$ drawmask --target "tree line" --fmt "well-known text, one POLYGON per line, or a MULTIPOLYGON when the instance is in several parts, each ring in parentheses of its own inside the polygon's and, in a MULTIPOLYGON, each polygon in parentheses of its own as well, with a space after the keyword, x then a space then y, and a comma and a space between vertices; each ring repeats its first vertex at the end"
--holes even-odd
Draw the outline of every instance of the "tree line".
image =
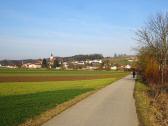
POLYGON ((139 62, 138 60, 137 68, 139 72, 143 78, 146 82, 152 85, 166 85, 168 81, 168 12, 164 13, 159 13, 151 17, 148 21, 145 26, 140 29, 136 32, 137 39, 139 43, 138 56, 139 62))

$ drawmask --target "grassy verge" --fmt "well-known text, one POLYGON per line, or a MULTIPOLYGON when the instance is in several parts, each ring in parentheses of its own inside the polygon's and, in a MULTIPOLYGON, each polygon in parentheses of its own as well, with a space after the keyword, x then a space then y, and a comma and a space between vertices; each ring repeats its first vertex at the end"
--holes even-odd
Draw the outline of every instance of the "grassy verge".
POLYGON ((98 89, 108 85, 126 75, 122 74, 118 75, 113 78, 103 79, 90 80, 70 81, 45 82, 23 82, 5 83, 1 83, 0 86, 0 125, 5 126, 16 126, 24 122, 28 119, 30 119, 34 118, 38 115, 47 111, 59 105, 77 97, 84 93, 91 92, 98 89))
POLYGON ((149 112, 150 114, 150 101, 148 96, 147 95, 148 87, 142 83, 138 81, 136 81, 134 95, 136 102, 136 107, 139 120, 140 124, 140 126, 151 126, 150 123, 149 119, 150 117, 149 112))
POLYGON ((157 92, 156 88, 155 90, 153 90, 149 87, 148 87, 144 84, 142 82, 136 81, 134 96, 135 96, 137 112, 139 118, 140 124, 140 126, 168 126, 168 94, 166 92, 162 92, 158 94, 155 92, 157 92))

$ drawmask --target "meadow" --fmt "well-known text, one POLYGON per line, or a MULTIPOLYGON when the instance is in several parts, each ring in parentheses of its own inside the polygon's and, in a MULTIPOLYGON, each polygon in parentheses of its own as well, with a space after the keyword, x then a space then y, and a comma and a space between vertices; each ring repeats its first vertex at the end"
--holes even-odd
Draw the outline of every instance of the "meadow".
MULTIPOLYGON (((108 78, 102 78, 100 79, 98 78, 90 80, 76 80, 70 81, 72 80, 62 81, 53 81, 33 82, 1 82, 0 85, 0 125, 5 126, 16 126, 24 122, 28 119, 34 118, 35 117, 40 114, 57 106, 58 105, 70 100, 84 93, 96 90, 108 85, 117 80, 123 77, 129 73, 122 72, 100 71, 64 71, 42 70, 4 70, 4 68, 1 72, 0 76, 20 76, 23 75, 23 77, 28 76, 36 76, 43 75, 44 74, 48 76, 60 76, 58 77, 65 76, 88 76, 89 73, 91 75, 89 76, 105 75, 109 74, 112 76, 108 78), (16 75, 15 74, 16 71, 16 75)), ((44 77, 46 76, 41 76, 44 77)))

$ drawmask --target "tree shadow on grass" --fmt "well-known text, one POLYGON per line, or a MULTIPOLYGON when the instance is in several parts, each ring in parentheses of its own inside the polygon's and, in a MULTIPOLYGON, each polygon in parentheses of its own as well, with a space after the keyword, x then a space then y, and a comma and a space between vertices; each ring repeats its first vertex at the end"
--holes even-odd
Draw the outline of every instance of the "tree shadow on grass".
POLYGON ((34 117, 36 115, 38 115, 43 112, 55 106, 71 99, 83 93, 93 90, 94 89, 89 88, 87 89, 70 89, 53 91, 36 93, 32 94, 21 95, 7 96, 0 96, 0 126, 16 126, 21 123, 25 121, 26 119, 34 117))

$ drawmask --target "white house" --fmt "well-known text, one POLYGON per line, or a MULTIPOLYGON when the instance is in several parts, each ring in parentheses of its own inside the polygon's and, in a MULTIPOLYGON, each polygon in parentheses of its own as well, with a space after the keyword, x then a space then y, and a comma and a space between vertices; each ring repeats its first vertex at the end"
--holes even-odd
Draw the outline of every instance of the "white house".
POLYGON ((85 65, 85 62, 83 61, 74 61, 71 63, 78 65, 85 65))
POLYGON ((84 65, 86 63, 83 61, 78 61, 78 63, 76 64, 80 65, 84 65))
POLYGON ((112 65, 111 70, 117 70, 117 66, 113 66, 112 65))
POLYGON ((133 62, 133 60, 131 59, 127 60, 130 62, 133 62))
POLYGON ((17 66, 13 65, 15 66, 10 65, 12 66, 9 65, 7 66, 0 66, 0 67, 5 68, 17 68, 17 66))
POLYGON ((93 63, 97 63, 101 64, 102 62, 102 60, 88 60, 90 61, 85 61, 90 64, 93 63))
POLYGON ((37 63, 33 64, 34 63, 25 63, 27 64, 23 64, 22 67, 27 68, 41 68, 41 64, 37 63))
POLYGON ((68 69, 68 65, 69 66, 67 62, 63 62, 63 67, 66 69, 68 69))
POLYGON ((98 67, 88 66, 85 68, 88 70, 94 70, 98 69, 98 67))
POLYGON ((126 64, 125 69, 131 69, 131 65, 127 65, 126 64))

